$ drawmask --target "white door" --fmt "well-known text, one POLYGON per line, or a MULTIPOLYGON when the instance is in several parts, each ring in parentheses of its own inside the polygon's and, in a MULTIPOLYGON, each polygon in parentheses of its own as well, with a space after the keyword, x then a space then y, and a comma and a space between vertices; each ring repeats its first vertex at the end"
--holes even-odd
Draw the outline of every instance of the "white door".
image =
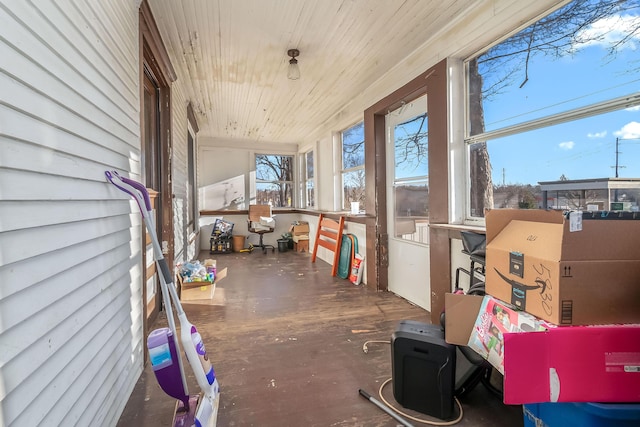
POLYGON ((388 253, 389 265, 388 270, 389 290, 423 308, 430 311, 430 279, 428 229, 429 214, 428 197, 428 128, 426 95, 387 114, 386 118, 387 136, 387 209, 389 244, 388 253))

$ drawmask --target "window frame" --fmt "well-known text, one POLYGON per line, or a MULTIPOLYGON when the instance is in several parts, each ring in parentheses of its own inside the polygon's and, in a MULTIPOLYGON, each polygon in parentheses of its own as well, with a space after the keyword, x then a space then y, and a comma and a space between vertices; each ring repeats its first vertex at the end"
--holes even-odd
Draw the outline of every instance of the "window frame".
POLYGON ((197 174, 197 150, 196 135, 189 124, 187 132, 187 178, 186 182, 187 186, 187 192, 186 196, 187 202, 187 231, 190 237, 196 234, 197 227, 196 226, 199 220, 197 174))
MULTIPOLYGON (((393 164, 393 173, 386 176, 389 181, 387 192, 388 201, 393 208, 393 212, 386 214, 393 216, 388 227, 388 232, 390 239, 400 240, 422 246, 429 246, 428 228, 423 225, 429 224, 429 205, 428 200, 429 187, 428 148, 429 143, 428 132, 429 114, 426 110, 426 94, 397 109, 389 113, 386 120, 388 144, 390 148, 387 154, 387 161, 393 164), (398 157, 404 152, 398 150, 398 141, 402 139, 398 131, 402 130, 406 133, 407 127, 411 129, 411 123, 417 120, 423 120, 423 125, 418 129, 421 133, 406 134, 415 137, 422 135, 420 144, 425 150, 424 159, 418 163, 426 167, 426 174, 422 174, 415 171, 411 174, 407 174, 406 170, 399 168, 398 157), (426 193, 424 200, 426 204, 425 215, 420 214, 412 216, 410 212, 402 216, 399 211, 399 189, 407 191, 409 186, 424 186, 426 193), (409 218, 409 224, 413 224, 413 230, 403 231, 401 224, 406 223, 409 218), (389 118, 393 113, 395 118, 389 118)), ((411 197, 410 200, 422 200, 424 199, 411 197)), ((387 165, 388 172, 391 165, 387 165)))
POLYGON ((187 225, 186 229, 188 234, 188 238, 191 239, 199 233, 199 219, 200 212, 199 208, 198 185, 198 155, 197 136, 199 129, 193 107, 190 102, 187 107, 187 177, 186 181, 187 217, 187 225))

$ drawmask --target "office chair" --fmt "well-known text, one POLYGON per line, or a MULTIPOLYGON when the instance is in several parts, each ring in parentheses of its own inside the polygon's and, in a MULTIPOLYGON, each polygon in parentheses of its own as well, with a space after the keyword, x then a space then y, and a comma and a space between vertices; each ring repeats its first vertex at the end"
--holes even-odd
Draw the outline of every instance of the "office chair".
POLYGON ((248 216, 248 232, 259 235, 259 244, 254 246, 255 248, 260 247, 265 255, 268 248, 271 248, 273 253, 275 250, 275 246, 268 244, 264 244, 263 239, 264 234, 273 233, 275 228, 271 212, 271 205, 249 205, 248 216), (268 218, 270 222, 264 220, 268 218))

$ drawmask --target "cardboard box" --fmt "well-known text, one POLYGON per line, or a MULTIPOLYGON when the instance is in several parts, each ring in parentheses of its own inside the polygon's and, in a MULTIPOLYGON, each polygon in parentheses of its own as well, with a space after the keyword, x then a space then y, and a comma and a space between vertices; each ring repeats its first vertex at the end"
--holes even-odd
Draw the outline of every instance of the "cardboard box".
POLYGON ((291 232, 293 236, 300 235, 308 235, 310 231, 309 224, 306 222, 301 221, 297 224, 291 225, 289 232, 291 232))
POLYGON ((487 295, 483 299, 468 340, 468 346, 490 362, 500 373, 504 374, 504 360, 505 344, 504 337, 508 334, 513 333, 545 331, 549 325, 529 314, 521 311, 517 311, 505 303, 487 295))
POLYGON ((251 205, 250 208, 249 217, 249 221, 260 222, 261 217, 272 217, 272 209, 270 205, 251 205))
POLYGON ((294 241, 294 250, 297 252, 309 252, 309 241, 308 239, 306 240, 300 240, 297 242, 294 241))
POLYGON ((227 267, 217 272, 214 282, 207 281, 189 282, 182 281, 180 275, 178 275, 180 287, 180 300, 183 302, 203 300, 211 300, 214 296, 216 285, 219 281, 225 278, 227 274, 227 267))
POLYGON ((445 341, 451 344, 467 346, 483 300, 483 296, 445 293, 445 341))
POLYGON ((640 233, 640 220, 607 220, 591 219, 568 221, 560 211, 498 209, 486 212, 487 243, 486 256, 486 292, 540 318, 559 325, 584 325, 599 324, 640 323, 640 244, 636 241, 640 233), (580 231, 571 231, 574 224, 580 231))
POLYGON ((504 362, 504 403, 509 404, 518 404, 548 402, 640 402, 640 325, 605 325, 601 326, 577 326, 552 328, 545 332, 504 334, 505 357, 504 362))
POLYGON ((207 281, 202 281, 200 282, 183 282, 181 289, 180 300, 183 301, 201 300, 206 299, 208 300, 213 298, 215 290, 215 281, 214 283, 207 281))

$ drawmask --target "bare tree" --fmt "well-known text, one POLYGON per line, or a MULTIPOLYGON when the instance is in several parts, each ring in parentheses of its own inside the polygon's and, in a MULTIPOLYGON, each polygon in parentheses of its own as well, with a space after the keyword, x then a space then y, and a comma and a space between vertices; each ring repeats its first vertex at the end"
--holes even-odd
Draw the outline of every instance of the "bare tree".
POLYGON ((364 208, 365 198, 365 172, 363 169, 359 169, 344 175, 344 207, 348 206, 351 201, 358 201, 364 208))
POLYGON ((256 155, 256 179, 258 180, 271 182, 275 189, 274 191, 270 191, 263 196, 268 199, 274 199, 274 205, 277 207, 289 206, 293 196, 293 156, 267 155, 256 155))
POLYGON ((400 137, 396 135, 395 146, 395 156, 397 164, 405 164, 408 166, 415 166, 416 168, 422 163, 426 162, 428 155, 428 141, 427 114, 423 114, 414 118, 409 121, 397 126, 409 125, 416 121, 418 125, 417 131, 406 136, 400 137))

